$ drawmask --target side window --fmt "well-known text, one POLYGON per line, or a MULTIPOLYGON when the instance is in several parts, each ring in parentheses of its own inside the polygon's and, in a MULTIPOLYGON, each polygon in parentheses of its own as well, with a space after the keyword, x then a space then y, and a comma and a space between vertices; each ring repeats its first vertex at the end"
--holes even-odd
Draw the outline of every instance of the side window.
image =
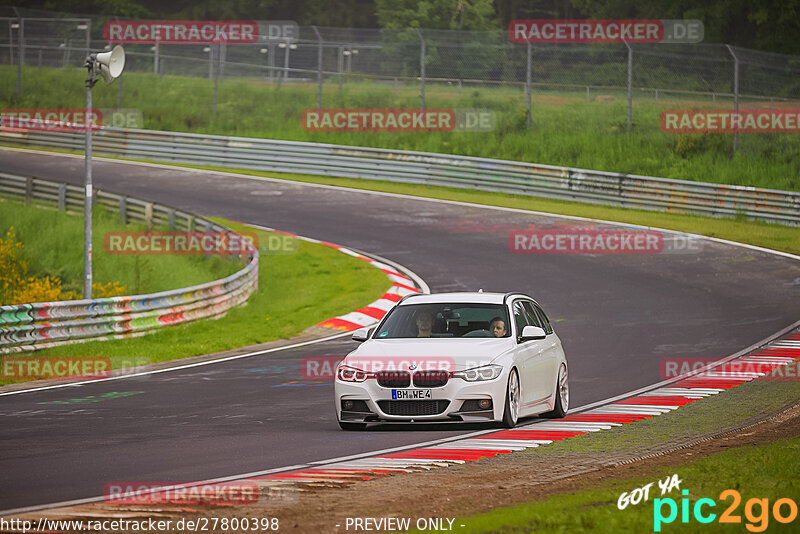
POLYGON ((544 312, 541 307, 534 303, 534 307, 542 323, 545 330, 546 334, 550 334, 553 333, 553 329, 551 325, 549 320, 544 312))
POLYGON ((533 307, 533 303, 529 301, 523 301, 523 306, 528 320, 528 324, 542 328, 546 331, 546 328, 544 327, 542 322, 535 312, 533 307))
POLYGON ((527 316, 521 301, 515 301, 513 305, 514 319, 516 327, 516 334, 517 336, 521 335, 522 329, 528 325, 527 316))

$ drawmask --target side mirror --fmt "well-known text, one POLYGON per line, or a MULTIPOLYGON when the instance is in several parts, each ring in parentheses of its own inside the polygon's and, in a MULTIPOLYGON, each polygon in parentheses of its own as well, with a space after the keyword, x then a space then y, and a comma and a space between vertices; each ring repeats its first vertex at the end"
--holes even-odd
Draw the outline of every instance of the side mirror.
POLYGON ((520 342, 524 342, 530 340, 537 340, 546 338, 546 333, 542 328, 530 325, 528 325, 523 328, 522 333, 520 337, 520 342))
POLYGON ((372 331, 374 327, 364 327, 357 330, 352 334, 352 338, 354 341, 363 342, 367 340, 371 335, 372 331))

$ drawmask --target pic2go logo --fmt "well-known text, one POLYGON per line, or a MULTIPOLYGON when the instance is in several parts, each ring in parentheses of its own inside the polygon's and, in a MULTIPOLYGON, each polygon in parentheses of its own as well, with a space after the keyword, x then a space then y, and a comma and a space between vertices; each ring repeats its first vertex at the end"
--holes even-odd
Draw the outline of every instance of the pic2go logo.
MULTIPOLYGON (((697 522, 705 524, 713 522, 718 516, 709 509, 714 508, 718 505, 713 499, 707 498, 698 499, 692 507, 688 500, 689 491, 683 489, 680 507, 673 498, 655 498, 653 504, 653 526, 654 532, 661 532, 663 524, 672 524, 677 518, 679 511, 681 515, 681 523, 686 524, 690 523, 690 511, 697 522)), ((747 521, 744 526, 748 531, 757 533, 765 531, 769 524, 770 513, 769 498, 751 498, 745 503, 744 514, 747 521)), ((793 522, 798 516, 798 504, 790 498, 779 498, 772 505, 771 514, 778 523, 787 524, 793 522)), ((741 494, 737 490, 729 489, 720 493, 719 498, 722 502, 732 498, 731 505, 719 516, 718 523, 742 524, 742 518, 736 512, 742 500, 741 494)))

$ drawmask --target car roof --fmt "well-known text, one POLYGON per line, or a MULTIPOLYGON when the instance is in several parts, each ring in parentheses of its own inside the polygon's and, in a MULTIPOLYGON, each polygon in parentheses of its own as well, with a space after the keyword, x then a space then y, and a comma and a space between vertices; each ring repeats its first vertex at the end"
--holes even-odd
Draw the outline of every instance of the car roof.
POLYGON ((404 305, 446 303, 473 303, 502 304, 507 296, 517 296, 531 299, 526 295, 519 293, 474 292, 449 292, 447 293, 423 294, 414 294, 406 296, 399 304, 404 305))

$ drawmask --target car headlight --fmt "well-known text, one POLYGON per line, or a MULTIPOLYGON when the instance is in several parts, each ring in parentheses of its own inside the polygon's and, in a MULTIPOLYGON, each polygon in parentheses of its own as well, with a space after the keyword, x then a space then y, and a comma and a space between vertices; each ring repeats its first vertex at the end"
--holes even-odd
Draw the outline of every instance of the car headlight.
POLYGON ((453 377, 461 378, 466 381, 471 382, 492 380, 498 377, 502 372, 504 366, 492 364, 453 373, 453 377))
POLYGON ((349 382, 363 382, 369 377, 369 373, 357 368, 351 367, 344 365, 340 365, 337 370, 337 378, 342 381, 349 382))

